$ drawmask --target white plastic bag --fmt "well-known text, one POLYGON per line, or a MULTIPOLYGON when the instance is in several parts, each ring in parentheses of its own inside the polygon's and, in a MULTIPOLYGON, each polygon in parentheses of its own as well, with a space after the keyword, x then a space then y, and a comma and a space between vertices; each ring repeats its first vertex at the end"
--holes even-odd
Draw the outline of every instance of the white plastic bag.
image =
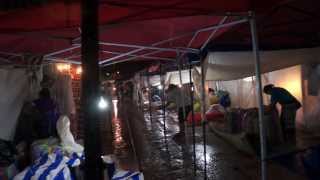
POLYGON ((66 116, 60 116, 60 117, 57 122, 57 131, 61 141, 61 145, 65 151, 66 150, 69 153, 83 153, 84 148, 80 144, 76 143, 72 134, 70 130, 70 121, 68 117, 66 116))

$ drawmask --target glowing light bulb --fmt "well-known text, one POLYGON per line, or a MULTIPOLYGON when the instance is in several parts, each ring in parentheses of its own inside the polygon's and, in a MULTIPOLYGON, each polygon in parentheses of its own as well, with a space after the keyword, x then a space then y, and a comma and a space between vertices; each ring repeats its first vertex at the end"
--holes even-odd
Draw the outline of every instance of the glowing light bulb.
POLYGON ((58 63, 56 66, 57 70, 60 72, 68 72, 70 69, 70 64, 58 63))
POLYGON ((158 88, 160 90, 163 88, 162 85, 159 85, 158 88))
POLYGON ((102 109, 100 110, 106 109, 108 105, 106 101, 103 97, 100 97, 100 99, 98 105, 99 109, 102 109))
POLYGON ((77 75, 78 73, 78 75, 82 73, 82 67, 80 65, 78 68, 77 66, 76 73, 77 75))

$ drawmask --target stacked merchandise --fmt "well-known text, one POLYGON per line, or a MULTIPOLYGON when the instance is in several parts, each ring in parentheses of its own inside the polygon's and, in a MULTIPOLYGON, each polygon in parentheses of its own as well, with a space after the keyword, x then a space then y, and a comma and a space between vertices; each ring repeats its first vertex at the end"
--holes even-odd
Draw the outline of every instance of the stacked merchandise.
MULTIPOLYGON (((227 106, 222 106, 228 104, 225 97, 226 94, 219 96, 213 95, 209 96, 208 102, 209 106, 208 110, 206 112, 206 120, 209 121, 214 121, 218 122, 222 120, 223 121, 225 114, 226 110, 225 110, 227 106)), ((202 120, 201 113, 201 103, 199 100, 195 100, 193 107, 194 111, 194 116, 192 120, 192 113, 190 112, 187 117, 187 121, 189 125, 191 125, 193 120, 195 121, 196 125, 200 125, 202 120)))

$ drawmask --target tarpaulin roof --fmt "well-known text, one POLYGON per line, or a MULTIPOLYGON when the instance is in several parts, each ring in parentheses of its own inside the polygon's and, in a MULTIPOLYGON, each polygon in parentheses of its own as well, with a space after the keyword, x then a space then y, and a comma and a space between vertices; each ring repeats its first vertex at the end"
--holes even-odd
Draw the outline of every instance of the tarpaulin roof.
MULTIPOLYGON (((126 0, 100 0, 99 10, 100 42, 107 42, 107 44, 101 44, 100 60, 104 62, 109 62, 104 60, 109 59, 115 61, 123 61, 129 58, 134 59, 151 59, 167 60, 174 59, 177 53, 171 50, 183 47, 199 48, 207 39, 212 31, 206 31, 199 33, 193 43, 188 47, 188 43, 192 37, 195 31, 218 24, 226 14, 232 16, 224 22, 229 23, 240 18, 234 15, 245 15, 248 11, 252 10, 256 12, 259 20, 267 23, 269 31, 285 33, 288 26, 274 28, 270 23, 276 23, 280 21, 285 21, 292 18, 291 15, 311 13, 318 14, 314 7, 319 7, 319 2, 310 0, 285 0, 281 1, 277 0, 262 1, 244 0, 200 0, 196 1, 192 0, 175 0, 169 1, 151 0, 138 0, 134 1, 126 0), (113 58, 120 54, 137 49, 142 49, 138 46, 155 46, 163 48, 172 48, 172 49, 150 54, 157 49, 151 49, 145 48, 129 55, 113 58), (300 12, 296 9, 277 14, 279 9, 288 5, 292 3, 294 8, 301 8, 308 6, 307 12, 300 12), (156 43, 182 34, 185 36, 163 43, 156 43), (309 2, 315 3, 310 7, 309 2), (124 45, 137 45, 135 46, 119 46, 124 45), (151 55, 141 56, 147 53, 151 55)), ((24 8, 14 8, 4 11, 0 11, 0 51, 14 53, 30 53, 43 55, 75 46, 80 42, 81 29, 79 29, 81 20, 80 7, 80 2, 76 0, 62 1, 56 0, 38 4, 26 4, 24 8)), ((224 28, 217 32, 214 38, 218 44, 239 44, 238 40, 247 44, 250 37, 247 23, 241 26, 224 28)), ((64 58, 79 62, 81 57, 79 48, 73 48, 68 51, 63 52, 46 57, 59 59, 64 58)), ((293 17, 301 22, 304 19, 301 16, 310 16, 310 14, 293 17)), ((283 43, 292 43, 293 40, 287 38, 283 43)), ((313 27, 317 28, 318 22, 312 22, 317 25, 313 27)), ((272 43, 277 43, 276 38, 272 43)), ((260 32, 265 30, 259 28, 260 32)), ((303 33, 308 30, 299 32, 303 33)))

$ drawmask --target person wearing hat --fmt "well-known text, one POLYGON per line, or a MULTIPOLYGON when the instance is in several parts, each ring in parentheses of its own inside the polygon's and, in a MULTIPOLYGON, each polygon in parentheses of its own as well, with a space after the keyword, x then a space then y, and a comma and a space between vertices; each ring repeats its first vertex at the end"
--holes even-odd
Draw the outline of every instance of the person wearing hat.
POLYGON ((285 89, 280 87, 276 87, 272 84, 271 84, 264 86, 263 92, 271 96, 271 102, 270 106, 273 110, 274 109, 276 108, 276 104, 280 104, 281 106, 281 110, 280 121, 283 134, 284 138, 285 141, 289 141, 295 143, 296 137, 295 121, 296 117, 296 113, 297 111, 301 106, 300 102, 289 92, 285 89))

